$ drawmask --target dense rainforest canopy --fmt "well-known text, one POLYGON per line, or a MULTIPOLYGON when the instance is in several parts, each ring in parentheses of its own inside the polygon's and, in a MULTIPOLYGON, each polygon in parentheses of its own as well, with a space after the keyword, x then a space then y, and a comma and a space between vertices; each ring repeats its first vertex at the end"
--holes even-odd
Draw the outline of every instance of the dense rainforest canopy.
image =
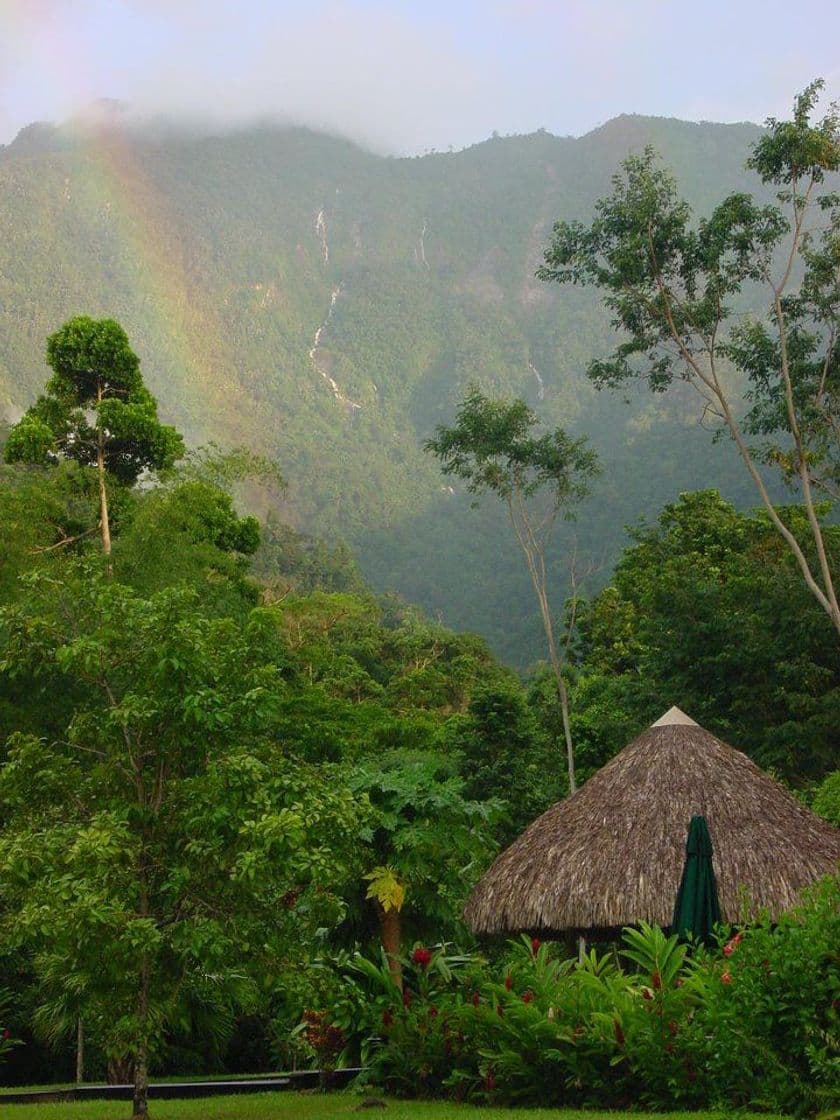
MULTIPOLYGON (((621 440, 599 450, 613 503, 582 505, 598 467, 599 430, 583 434, 591 398, 574 412, 574 378, 559 379, 554 400, 531 356, 546 339, 496 308, 512 294, 563 339, 568 309, 517 283, 490 299, 495 255, 469 281, 472 317, 441 294, 467 282, 445 258, 430 266, 425 216, 409 266, 392 272, 388 290, 411 338, 417 381, 401 397, 370 340, 395 343, 395 319, 336 317, 346 283, 363 306, 380 308, 380 289, 362 247, 370 227, 336 206, 347 227, 339 274, 322 205, 314 222, 317 250, 307 308, 331 284, 327 309, 308 350, 308 371, 321 393, 315 412, 290 408, 287 458, 257 429, 247 451, 187 450, 182 433, 161 421, 128 336, 116 320, 76 316, 48 337, 47 358, 54 374, 17 422, 0 429, 0 928, 0 1000, 20 1041, 6 1067, 14 1080, 35 1080, 48 1049, 55 1071, 135 1079, 135 1113, 144 1114, 149 1072, 257 1069, 286 1064, 317 1036, 318 1004, 358 947, 382 952, 382 976, 400 990, 402 970, 434 959, 427 947, 401 956, 409 940, 469 946, 463 900, 499 849, 673 703, 744 751, 832 820, 836 818, 840 670, 837 622, 808 584, 810 572, 835 570, 840 543, 831 500, 778 505, 756 467, 763 508, 746 514, 709 487, 675 494, 674 472, 661 469, 654 483, 627 433, 690 461, 678 387, 663 408, 635 396, 621 440), (511 662, 531 662, 525 677, 499 661, 484 638, 451 630, 399 596, 376 594, 335 529, 360 542, 373 508, 427 580, 458 569, 446 593, 481 600, 491 580, 503 589, 511 662), (436 475, 433 490, 455 518, 415 516, 430 465, 399 473, 434 424, 425 446, 473 496, 489 491, 506 509, 539 605, 549 660, 540 659, 521 597, 500 580, 511 554, 493 570, 480 559, 501 524, 486 504, 474 511, 436 475), (622 555, 587 586, 571 563, 573 595, 563 603, 560 564, 618 542, 614 512, 643 490, 643 512, 622 555), (503 396, 469 388, 451 429, 445 425, 468 366, 503 396), (507 359, 524 363, 535 383, 526 401, 507 359), (335 500, 329 542, 307 533, 335 500), (458 522, 442 566, 429 544, 458 522), (579 510, 580 541, 552 528, 579 510), (465 345, 461 364, 430 344, 465 345), (328 329, 342 340, 330 359, 321 340, 328 329), (444 400, 432 391, 456 370, 444 400), (343 418, 339 433, 325 416, 337 407, 343 418)), ((625 202, 617 179, 618 202, 603 202, 590 242, 582 224, 557 224, 552 279, 605 282, 628 330, 636 323, 637 283, 658 286, 639 264, 640 224, 612 222, 625 202), (606 243, 617 277, 592 263, 606 243)), ((779 395, 745 351, 740 366, 760 382, 752 435, 782 436, 762 452, 804 486, 816 462, 792 406, 780 423, 779 395)), ((209 376, 226 355, 205 332, 201 385, 214 387, 206 402, 236 427, 247 395, 272 389, 261 372, 245 377, 253 356, 231 318, 229 336, 242 342, 239 383, 209 376)), ((704 267, 747 307, 742 240, 718 256, 677 220, 682 282, 691 295, 704 267)), ((633 191, 672 201, 673 184, 645 157, 625 165, 633 191)), ((85 143, 53 135, 33 147, 47 165, 87 159, 85 143)), ((671 385, 648 322, 605 381, 624 379, 623 357, 644 352, 671 385)), ((284 299, 282 277, 238 291, 251 313, 284 299)), ((162 416, 190 414, 189 378, 182 367, 169 403, 156 376, 162 416)), ((577 306, 580 345, 604 327, 599 307, 577 306)), ((497 257, 535 239, 513 223, 499 239, 497 257)), ((181 306, 181 326, 202 335, 201 304, 181 306)), ((342 155, 362 183, 368 159, 347 145, 342 155)), ((543 176, 553 139, 525 138, 522 153, 539 143, 543 176)), ((781 304, 778 322, 803 316, 801 301, 781 304)), ((470 158, 495 163, 503 151, 491 143, 470 158)), ((805 264, 824 278, 826 257, 812 252, 805 264)), ((313 138, 295 134, 301 153, 319 155, 313 138)), ((15 154, 5 153, 0 174, 16 173, 15 154)), ((199 143, 189 158, 209 160, 213 148, 199 143)), ((798 356, 814 378, 811 350, 798 356)), ((89 219, 99 202, 84 196, 89 219)))
MULTIPOLYGON (((143 483, 108 472, 114 548, 106 563, 97 529, 100 509, 97 467, 68 457, 25 464, 11 443, 13 462, 0 467, 0 741, 2 974, 16 994, 16 1023, 28 1044, 12 1054, 9 1076, 32 1080, 49 1046, 54 1070, 69 1070, 83 1024, 87 1069, 118 1076, 145 1054, 152 1069, 253 1068, 287 1060, 287 1032, 319 990, 319 957, 388 938, 468 939, 459 914, 467 892, 498 850, 567 789, 565 750, 553 676, 547 667, 525 682, 495 660, 482 639, 449 631, 398 599, 373 595, 344 547, 329 547, 274 520, 265 526, 237 513, 230 488, 271 471, 250 455, 194 454, 143 483)), ((838 752, 832 711, 840 672, 833 634, 764 516, 740 514, 714 491, 684 495, 635 536, 608 585, 591 602, 579 601, 567 668, 579 776, 584 778, 673 701, 807 793, 833 768, 838 752)), ((793 507, 784 514, 794 528, 802 516, 793 507)), ((821 797, 831 810, 831 779, 821 797)))

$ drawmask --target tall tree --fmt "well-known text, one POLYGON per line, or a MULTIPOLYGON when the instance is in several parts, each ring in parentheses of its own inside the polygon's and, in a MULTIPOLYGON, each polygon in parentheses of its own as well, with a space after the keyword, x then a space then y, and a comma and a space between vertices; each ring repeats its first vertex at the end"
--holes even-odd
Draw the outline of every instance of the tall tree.
POLYGON ((64 456, 97 470, 102 547, 106 557, 111 555, 111 538, 108 497, 108 476, 123 484, 133 485, 144 470, 159 470, 169 467, 183 454, 183 440, 176 430, 159 422, 156 401, 143 384, 138 357, 131 348, 125 331, 115 320, 78 316, 68 321, 47 340, 47 361, 53 372, 45 392, 9 432, 4 451, 6 462, 48 463, 64 456))
POLYGON ((558 222, 538 276, 545 280, 599 286, 616 324, 627 336, 610 358, 593 360, 587 372, 596 384, 615 386, 640 377, 657 393, 681 379, 700 391, 705 416, 714 416, 734 441, 771 521, 793 555, 808 588, 840 635, 840 605, 817 507, 820 497, 840 497, 840 329, 840 196, 825 189, 826 176, 840 169, 840 114, 834 104, 817 124, 811 120, 823 82, 815 81, 796 98, 792 121, 770 119, 747 164, 764 183, 776 189, 776 204, 764 205, 745 193, 727 196, 708 218, 694 224, 688 204, 679 197, 673 178, 658 165, 652 149, 625 161, 611 196, 598 202, 593 224, 558 222), (798 490, 807 512, 810 540, 806 548, 773 504, 760 468, 773 463, 798 490), (770 304, 764 319, 742 312, 756 284, 763 286, 770 304), (744 417, 731 373, 732 366, 741 376, 749 406, 744 417))
POLYGON ((505 504, 518 544, 524 554, 539 608, 562 714, 570 793, 576 790, 574 754, 569 715, 568 689, 564 677, 564 650, 557 639, 548 589, 546 553, 558 515, 570 516, 573 507, 587 494, 588 482, 598 471, 597 457, 584 439, 574 440, 561 428, 537 435, 538 418, 523 400, 489 399, 475 384, 469 388, 452 427, 438 426, 435 437, 426 441, 425 448, 441 461, 444 473, 464 479, 471 494, 493 493, 505 504))
POLYGON ((20 732, 11 736, 0 776, 0 900, 4 903, 3 942, 32 948, 50 999, 94 1016, 115 1055, 134 1061, 134 1115, 146 1114, 149 1064, 170 1024, 183 1019, 185 1004, 213 1008, 222 1019, 247 1002, 261 970, 264 975, 299 929, 283 934, 284 896, 313 883, 321 892, 356 879, 361 872, 351 838, 364 823, 367 810, 332 773, 289 758, 273 734, 273 714, 282 685, 278 663, 282 651, 272 611, 255 610, 245 624, 203 616, 191 590, 169 590, 144 598, 84 566, 61 582, 44 572, 32 578, 26 597, 0 613, 0 674, 44 674, 77 694, 74 709, 58 736, 46 738, 20 732))

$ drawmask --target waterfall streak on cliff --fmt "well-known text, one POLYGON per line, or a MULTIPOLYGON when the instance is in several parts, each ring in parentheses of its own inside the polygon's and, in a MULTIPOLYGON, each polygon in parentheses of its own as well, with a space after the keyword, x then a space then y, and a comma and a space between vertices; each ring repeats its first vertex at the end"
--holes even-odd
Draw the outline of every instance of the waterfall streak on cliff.
POLYGON ((418 239, 419 261, 422 265, 428 269, 428 265, 425 250, 425 237, 427 230, 427 220, 424 218, 422 229, 418 239))
POLYGON ((354 410, 360 410, 362 406, 344 395, 335 379, 321 366, 318 360, 318 352, 323 332, 329 325, 332 318, 337 301, 343 286, 339 284, 332 291, 327 315, 316 331, 313 340, 313 344, 309 352, 309 358, 313 368, 328 384, 336 400, 354 410))
POLYGON ((530 370, 536 379, 538 386, 537 396, 540 401, 544 400, 545 394, 545 389, 544 382, 539 372, 529 359, 528 365, 530 370))
POLYGON ((328 264, 329 258, 329 249, 327 235, 327 228, 324 209, 320 208, 315 220, 315 230, 320 242, 322 258, 324 265, 328 264))

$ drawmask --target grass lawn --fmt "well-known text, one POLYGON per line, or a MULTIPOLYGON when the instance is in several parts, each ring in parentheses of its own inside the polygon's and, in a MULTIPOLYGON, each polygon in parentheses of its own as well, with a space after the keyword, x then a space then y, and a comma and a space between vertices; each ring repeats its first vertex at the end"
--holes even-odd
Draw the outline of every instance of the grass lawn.
MULTIPOLYGON (((564 1110, 481 1108, 450 1103, 388 1100, 385 1108, 359 1108, 364 1096, 349 1091, 331 1094, 283 1092, 188 1100, 150 1102, 150 1120, 345 1120, 356 1120, 361 1117, 386 1120, 605 1120, 614 1120, 621 1114, 591 1111, 579 1112, 564 1110)), ((3 1105, 2 1120, 130 1120, 131 1102, 90 1101, 71 1103, 3 1105)), ((657 1120, 731 1120, 725 1113, 694 1113, 649 1113, 657 1120)), ((632 1113, 633 1120, 642 1120, 644 1113, 632 1113)), ((739 1120, 750 1120, 749 1114, 739 1114, 739 1120)), ((759 1120, 775 1120, 764 1114, 759 1120)))

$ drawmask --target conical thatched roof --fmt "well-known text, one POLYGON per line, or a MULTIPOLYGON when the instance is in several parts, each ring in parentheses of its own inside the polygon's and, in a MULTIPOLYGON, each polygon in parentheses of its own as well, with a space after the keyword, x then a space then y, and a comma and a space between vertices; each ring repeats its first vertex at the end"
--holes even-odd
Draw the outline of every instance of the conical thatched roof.
POLYGON ((741 914, 745 890, 754 908, 767 908, 774 917, 794 904, 801 888, 839 867, 840 831, 814 815, 742 753, 721 742, 674 707, 592 777, 575 795, 551 807, 499 856, 472 892, 464 913, 473 932, 485 934, 527 930, 594 932, 612 931, 643 920, 663 926, 670 924, 684 859, 687 830, 692 814, 706 816, 714 848, 713 861, 724 920, 736 921, 741 914))

